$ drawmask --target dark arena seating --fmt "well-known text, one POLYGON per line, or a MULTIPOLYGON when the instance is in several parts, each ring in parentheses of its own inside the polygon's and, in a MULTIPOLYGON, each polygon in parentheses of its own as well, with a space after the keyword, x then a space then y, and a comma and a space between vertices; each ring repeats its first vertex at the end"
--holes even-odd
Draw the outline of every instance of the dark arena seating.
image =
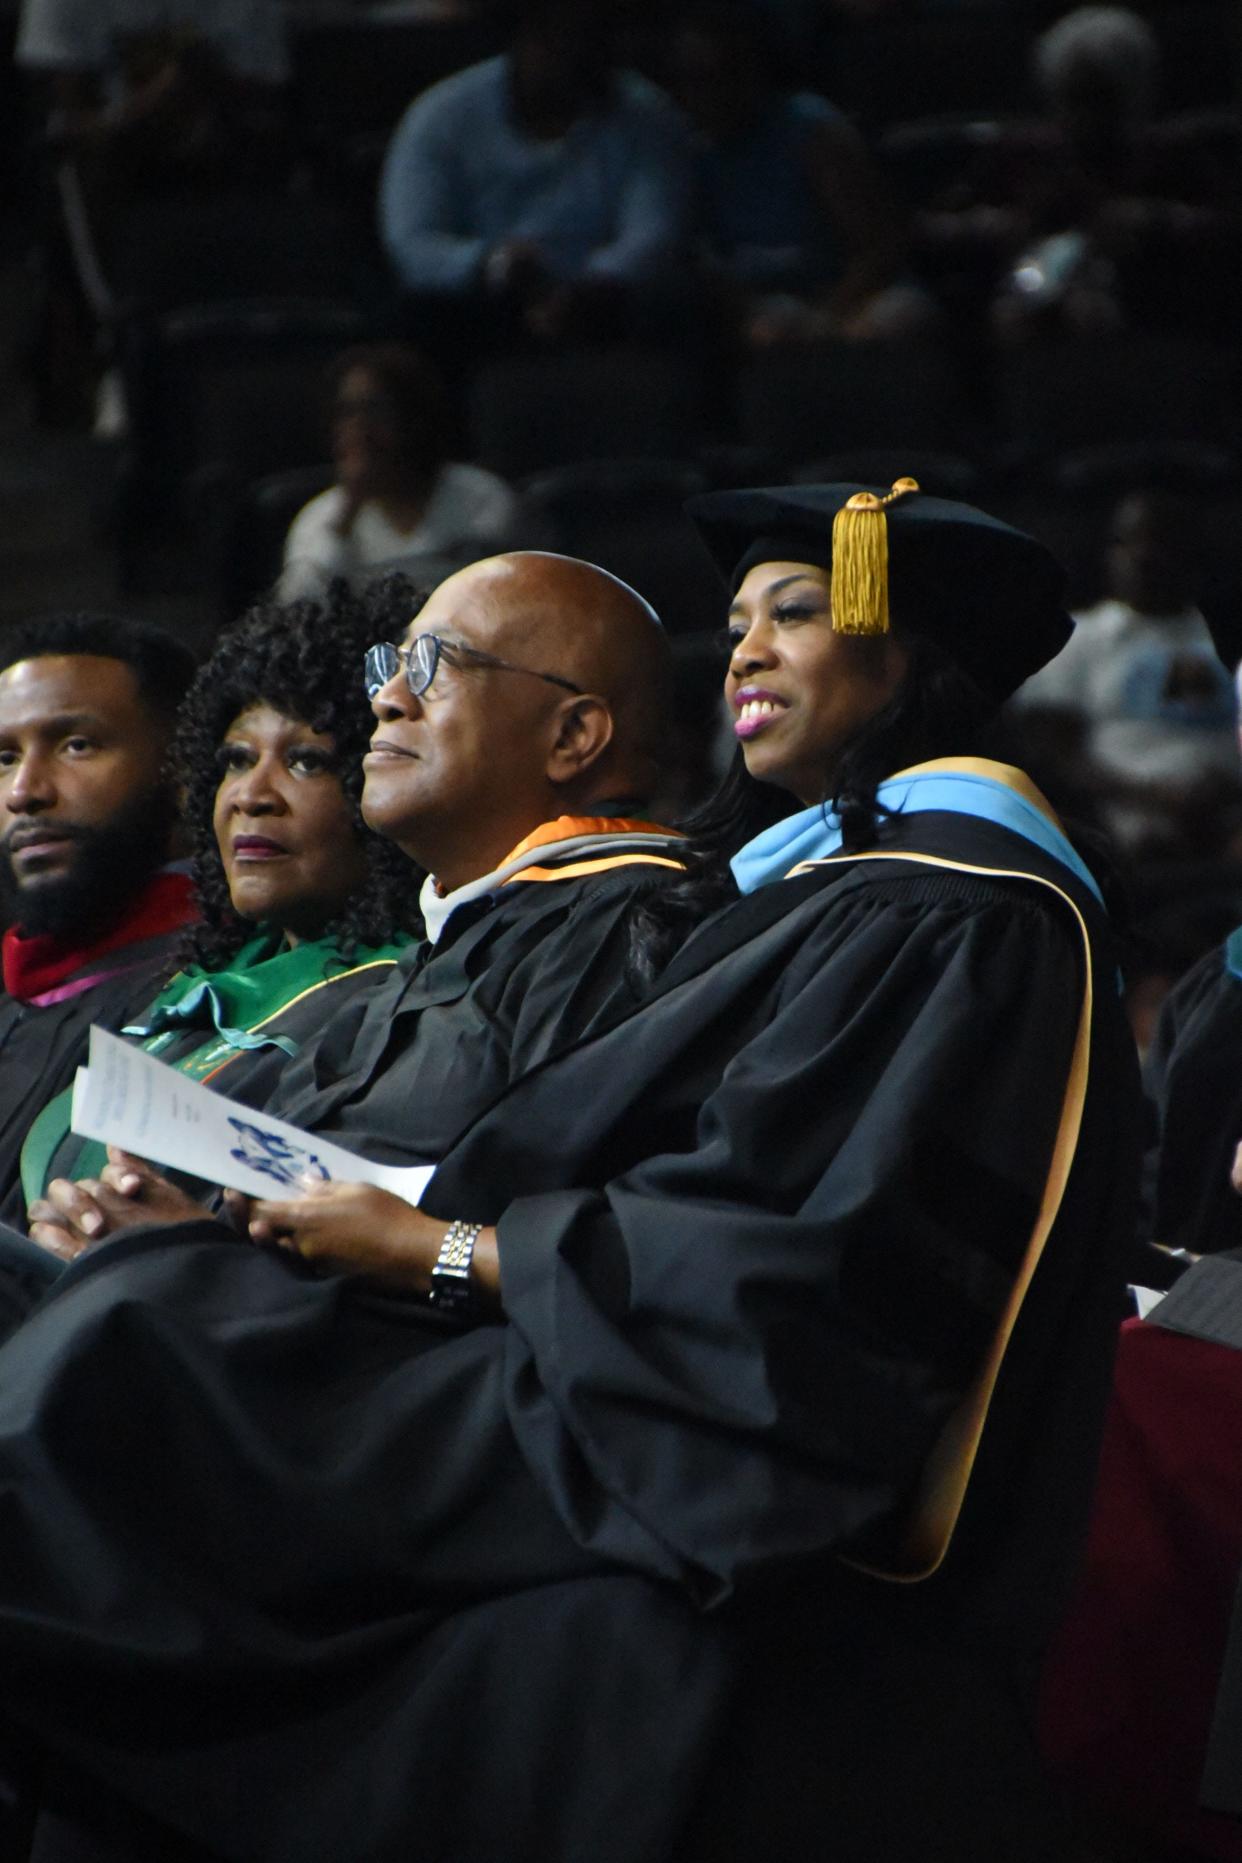
MULTIPOLYGON (((706 470, 739 446, 794 475, 817 457, 870 446, 952 453, 970 460, 985 485, 1028 470, 1043 479, 1061 449, 1144 439, 1233 447, 1239 410, 1228 236, 1218 228, 1161 274, 1215 278, 1215 287, 1169 307, 1169 327, 1080 336, 1050 327, 1017 347, 996 337, 988 306, 1016 252, 999 233, 1011 133, 1039 108, 1030 70, 1034 36, 1066 9, 1047 0, 910 1, 900 6, 790 8, 800 27, 791 81, 828 98, 863 130, 907 226, 910 273, 939 304, 939 319, 916 337, 875 343, 831 341, 744 354, 715 347, 701 321, 642 337, 636 350, 474 354, 459 385, 475 456, 512 477, 609 457, 674 459, 706 470)), ((196 558, 184 528, 196 509, 185 488, 221 476, 314 466, 324 455, 323 424, 308 414, 313 360, 350 336, 400 330, 394 285, 374 235, 374 187, 385 145, 407 104, 439 80, 503 46, 504 27, 485 5, 436 10, 318 0, 288 7, 291 77, 288 145, 267 186, 132 195, 94 219, 88 189, 71 252, 121 375, 130 415, 116 529, 126 579, 149 582, 196 558), (251 368, 280 382, 254 408, 244 446, 218 405, 241 389, 251 368)), ((1145 6, 1161 50, 1158 132, 1182 139, 1181 172, 1210 170, 1235 202, 1241 140, 1235 107, 1237 8, 1205 0, 1145 6)), ((668 70, 665 11, 637 0, 625 9, 630 50, 657 76, 668 70)), ((1148 306, 1168 294, 1160 279, 1144 281, 1148 306)))

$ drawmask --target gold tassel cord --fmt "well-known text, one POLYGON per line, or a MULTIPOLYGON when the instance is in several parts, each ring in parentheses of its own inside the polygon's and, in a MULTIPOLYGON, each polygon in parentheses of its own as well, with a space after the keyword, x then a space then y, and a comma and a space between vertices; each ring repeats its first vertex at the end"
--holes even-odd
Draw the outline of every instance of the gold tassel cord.
POLYGON ((833 525, 831 596, 834 632, 876 636, 890 631, 889 602, 887 507, 920 488, 913 478, 900 478, 884 497, 868 491, 854 494, 837 513, 833 525))

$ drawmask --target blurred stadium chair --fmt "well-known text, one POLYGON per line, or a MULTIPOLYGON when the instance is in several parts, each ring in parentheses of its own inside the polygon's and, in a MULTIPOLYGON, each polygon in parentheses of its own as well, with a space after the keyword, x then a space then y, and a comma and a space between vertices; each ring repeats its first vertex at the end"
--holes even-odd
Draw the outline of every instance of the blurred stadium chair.
POLYGON ((997 359, 998 410, 1008 453, 1021 462, 1048 461, 1064 451, 1121 442, 1184 442, 1231 447, 1237 429, 1239 360, 1236 346, 1190 337, 1132 331, 1041 340, 1011 351, 997 359))
POLYGON ((738 385, 741 437, 746 444, 765 448, 792 466, 827 454, 861 448, 955 450, 968 443, 969 420, 957 371, 951 356, 936 343, 915 341, 889 344, 837 344, 775 349, 752 356, 741 368, 738 385))
POLYGON ((654 605, 670 633, 679 634, 722 626, 724 605, 722 583, 682 509, 686 498, 707 488, 707 475, 692 465, 677 460, 603 459, 564 467, 528 478, 522 489, 535 520, 544 524, 556 548, 596 563, 635 586, 654 605))
POLYGON ((555 355, 512 356, 485 363, 477 371, 467 393, 472 456, 510 479, 578 461, 607 457, 644 458, 682 458, 692 455, 701 438, 697 373, 682 356, 663 349, 628 344, 603 346, 555 355))

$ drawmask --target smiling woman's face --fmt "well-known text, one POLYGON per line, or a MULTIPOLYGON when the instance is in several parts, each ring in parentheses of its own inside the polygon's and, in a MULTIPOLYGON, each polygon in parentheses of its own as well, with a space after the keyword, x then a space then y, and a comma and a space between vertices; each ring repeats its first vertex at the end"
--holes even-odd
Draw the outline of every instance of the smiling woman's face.
POLYGON ((849 738, 892 699, 906 670, 907 653, 891 634, 863 639, 833 632, 829 571, 789 560, 752 565, 736 593, 729 613, 730 659, 724 689, 749 774, 784 789, 809 806, 831 794, 835 759, 849 738))
POLYGON ((219 752, 221 775, 212 821, 234 909, 245 919, 277 926, 293 941, 318 937, 365 878, 365 858, 337 769, 334 738, 261 703, 242 712, 225 733, 219 752))

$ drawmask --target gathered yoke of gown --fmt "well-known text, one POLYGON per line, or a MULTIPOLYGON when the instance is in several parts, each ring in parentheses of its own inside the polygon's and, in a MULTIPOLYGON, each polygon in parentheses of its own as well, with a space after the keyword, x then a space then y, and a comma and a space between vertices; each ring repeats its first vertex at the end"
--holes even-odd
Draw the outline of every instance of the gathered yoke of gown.
POLYGON ((518 1077, 560 1049, 633 1007, 637 998, 628 963, 632 912, 642 897, 682 874, 682 838, 656 825, 623 818, 562 818, 529 835, 500 867, 491 886, 486 876, 440 902, 424 887, 425 907, 434 936, 409 951, 375 993, 330 1017, 288 1064, 274 1071, 261 1104, 271 1113, 385 1164, 435 1163, 452 1137, 518 1077))

